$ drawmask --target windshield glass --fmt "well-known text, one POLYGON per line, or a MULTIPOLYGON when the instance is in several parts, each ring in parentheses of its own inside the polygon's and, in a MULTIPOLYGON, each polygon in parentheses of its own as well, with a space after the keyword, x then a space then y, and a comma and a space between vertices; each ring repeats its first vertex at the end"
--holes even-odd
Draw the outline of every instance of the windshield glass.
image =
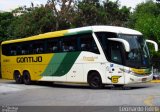
POLYGON ((131 50, 129 53, 126 53, 126 65, 133 67, 139 68, 140 67, 149 67, 151 65, 150 62, 150 56, 148 48, 146 43, 142 36, 132 35, 128 35, 120 34, 119 37, 120 38, 124 39, 129 42, 131 50))
POLYGON ((150 60, 150 56, 148 48, 145 41, 142 36, 143 35, 133 35, 119 34, 108 32, 97 32, 95 33, 100 43, 108 61, 119 64, 124 65, 129 67, 140 68, 146 68, 151 67, 150 60), (108 40, 108 38, 120 38, 126 40, 130 45, 131 50, 130 52, 126 52, 124 49, 124 48, 123 44, 119 42, 113 41, 108 40))

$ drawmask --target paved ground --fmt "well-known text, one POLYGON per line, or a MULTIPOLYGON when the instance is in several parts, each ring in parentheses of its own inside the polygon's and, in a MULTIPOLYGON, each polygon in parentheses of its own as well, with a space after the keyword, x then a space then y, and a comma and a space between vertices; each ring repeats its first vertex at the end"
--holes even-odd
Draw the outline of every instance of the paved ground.
POLYGON ((54 85, 49 83, 45 84, 43 83, 31 85, 15 84, 14 81, 2 80, 0 80, 0 106, 4 105, 25 106, 160 106, 160 83, 148 83, 132 85, 129 85, 123 88, 114 88, 111 86, 107 86, 103 89, 99 90, 95 90, 91 89, 87 86, 73 85, 75 86, 59 84, 54 85))

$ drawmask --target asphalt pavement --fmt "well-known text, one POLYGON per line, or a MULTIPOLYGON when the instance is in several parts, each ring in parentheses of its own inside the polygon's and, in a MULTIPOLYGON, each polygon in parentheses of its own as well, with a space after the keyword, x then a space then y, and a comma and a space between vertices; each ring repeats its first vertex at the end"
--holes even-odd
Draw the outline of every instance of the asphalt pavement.
POLYGON ((104 89, 100 89, 96 90, 94 89, 90 89, 88 85, 83 85, 63 84, 41 83, 36 83, 32 85, 16 84, 14 81, 10 80, 0 80, 0 104, 1 106, 5 105, 24 106, 160 106, 160 83, 144 83, 138 84, 128 85, 122 88, 115 88, 111 85, 106 85, 104 89))

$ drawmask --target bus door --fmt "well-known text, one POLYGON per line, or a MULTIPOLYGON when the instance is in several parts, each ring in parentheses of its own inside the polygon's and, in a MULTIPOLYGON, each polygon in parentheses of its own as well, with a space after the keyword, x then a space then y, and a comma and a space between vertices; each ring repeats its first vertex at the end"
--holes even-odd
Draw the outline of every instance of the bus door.
POLYGON ((124 57, 123 54, 123 46, 120 42, 110 41, 109 44, 109 50, 110 58, 109 56, 110 60, 111 64, 110 62, 110 68, 111 78, 110 78, 112 83, 115 84, 124 84, 124 81, 125 77, 124 79, 124 74, 121 69, 125 68, 123 66, 124 61, 123 58, 124 57))

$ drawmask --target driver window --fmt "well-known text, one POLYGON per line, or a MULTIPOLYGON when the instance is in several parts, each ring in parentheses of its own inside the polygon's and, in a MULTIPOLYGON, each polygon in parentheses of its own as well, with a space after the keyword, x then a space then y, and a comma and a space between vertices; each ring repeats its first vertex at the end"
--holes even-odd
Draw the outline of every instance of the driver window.
POLYGON ((116 62, 114 63, 122 64, 122 57, 121 52, 121 48, 120 44, 116 43, 112 43, 111 48, 111 61, 116 62))

